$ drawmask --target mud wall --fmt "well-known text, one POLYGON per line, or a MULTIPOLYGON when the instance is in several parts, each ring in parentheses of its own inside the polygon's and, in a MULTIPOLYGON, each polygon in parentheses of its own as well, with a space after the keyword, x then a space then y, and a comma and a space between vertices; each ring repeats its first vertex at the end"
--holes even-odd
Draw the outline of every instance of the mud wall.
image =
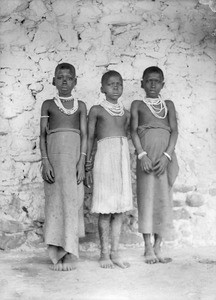
MULTIPOLYGON (((1 0, 0 46, 1 50, 0 91, 1 102, 0 111, 0 157, 1 164, 0 181, 0 249, 14 248, 23 244, 36 245, 42 241, 42 228, 44 220, 44 201, 43 184, 40 171, 39 131, 40 109, 42 102, 53 95, 55 90, 51 83, 55 66, 60 62, 70 62, 76 67, 78 79, 75 95, 86 103, 88 109, 100 99, 100 80, 102 73, 109 69, 114 69, 120 72, 124 79, 123 103, 128 110, 133 100, 142 98, 143 92, 140 87, 140 81, 144 68, 155 64, 163 69, 165 76, 165 84, 163 95, 172 99, 176 106, 179 128, 179 137, 176 150, 179 159, 180 173, 174 188, 174 218, 175 232, 170 239, 176 243, 203 244, 216 244, 216 127, 215 123, 216 107, 216 39, 215 35, 216 15, 208 5, 204 5, 195 0, 152 1, 148 0, 33 0, 1 0)), ((125 237, 131 234, 136 237, 134 241, 141 239, 141 235, 137 233, 137 218, 135 184, 135 158, 133 145, 130 140, 132 174, 134 195, 134 210, 125 217, 124 227, 125 237)), ((87 233, 96 231, 96 217, 90 214, 91 191, 86 191, 85 211, 86 229, 87 233)))

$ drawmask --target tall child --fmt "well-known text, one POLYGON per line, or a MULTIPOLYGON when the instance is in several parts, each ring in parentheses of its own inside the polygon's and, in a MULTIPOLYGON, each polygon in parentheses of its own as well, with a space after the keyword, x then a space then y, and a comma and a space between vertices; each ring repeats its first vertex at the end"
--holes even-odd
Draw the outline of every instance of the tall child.
POLYGON ((165 263, 172 260, 169 258, 164 258, 161 254, 161 247, 162 237, 169 234, 172 227, 172 186, 178 173, 178 164, 174 150, 177 141, 178 133, 176 114, 174 104, 171 100, 165 100, 160 96, 160 92, 164 85, 164 76, 161 69, 153 66, 148 68, 144 71, 141 86, 144 90, 146 94, 142 100, 137 100, 132 103, 131 110, 131 136, 138 155, 137 164, 137 188, 138 218, 139 232, 143 233, 145 248, 145 257, 146 263, 153 263, 160 262, 165 263), (154 246, 151 242, 151 235, 154 235, 154 246))
POLYGON ((102 76, 101 85, 101 92, 106 96, 100 105, 96 105, 91 108, 88 119, 88 142, 87 161, 90 161, 92 153, 94 139, 96 136, 97 142, 97 149, 94 162, 93 175, 93 188, 92 213, 99 213, 98 227, 101 247, 100 264, 101 268, 113 268, 115 263, 120 267, 125 268, 129 266, 128 262, 123 261, 119 254, 119 241, 124 212, 131 210, 133 208, 132 201, 131 175, 130 168, 129 148, 126 133, 129 123, 129 114, 118 100, 122 94, 123 90, 123 81, 121 75, 117 72, 112 70, 107 72, 102 76), (111 253, 109 250, 109 233, 111 227, 111 253))
POLYGON ((55 75, 53 79, 53 84, 57 89, 57 94, 54 98, 43 102, 41 110, 40 137, 40 146, 42 158, 42 173, 44 181, 45 197, 45 226, 44 230, 45 242, 48 246, 48 253, 53 264, 51 268, 57 271, 69 271, 74 269, 74 256, 78 258, 78 248, 79 224, 83 232, 84 225, 82 213, 82 206, 84 195, 83 186, 82 182, 85 174, 84 166, 87 147, 87 116, 86 107, 84 103, 73 98, 71 93, 77 82, 75 68, 71 64, 65 63, 60 63, 55 70, 55 75))

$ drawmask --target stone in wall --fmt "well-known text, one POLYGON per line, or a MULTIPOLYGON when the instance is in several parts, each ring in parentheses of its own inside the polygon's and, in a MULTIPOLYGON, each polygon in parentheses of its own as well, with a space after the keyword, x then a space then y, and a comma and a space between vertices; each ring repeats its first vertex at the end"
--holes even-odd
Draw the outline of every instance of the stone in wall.
POLYGON ((194 192, 192 193, 187 195, 186 202, 187 205, 193 207, 198 207, 202 206, 205 202, 203 195, 199 194, 201 193, 196 193, 194 192))
POLYGON ((5 17, 9 16, 13 13, 15 12, 19 12, 24 10, 27 9, 29 0, 12 0, 14 1, 1 0, 1 7, 4 9, 1 9, 0 13, 0 17, 5 17))

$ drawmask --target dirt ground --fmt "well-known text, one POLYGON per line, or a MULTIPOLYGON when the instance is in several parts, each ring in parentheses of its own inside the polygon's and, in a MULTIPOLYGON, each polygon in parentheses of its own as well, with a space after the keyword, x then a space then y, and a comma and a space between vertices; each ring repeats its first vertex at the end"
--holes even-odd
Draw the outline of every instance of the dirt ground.
POLYGON ((112 300, 203 300, 216 300, 216 247, 198 247, 194 248, 190 247, 164 246, 164 251, 174 259, 170 264, 161 264, 147 265, 144 261, 142 245, 131 245, 129 246, 121 245, 121 250, 123 257, 129 261, 131 265, 129 269, 121 269, 117 267, 114 269, 103 269, 98 266, 99 251, 98 246, 93 243, 85 243, 81 245, 80 258, 77 264, 77 269, 70 272, 56 272, 49 269, 49 260, 44 246, 33 250, 22 248, 17 250, 5 251, 0 251, 0 300, 7 300, 112 300))

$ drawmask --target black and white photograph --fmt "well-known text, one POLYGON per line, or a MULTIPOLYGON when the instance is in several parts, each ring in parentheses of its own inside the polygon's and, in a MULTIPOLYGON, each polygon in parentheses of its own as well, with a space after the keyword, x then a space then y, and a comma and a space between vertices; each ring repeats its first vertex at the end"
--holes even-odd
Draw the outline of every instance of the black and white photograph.
POLYGON ((0 0, 0 300, 216 300, 216 0, 0 0))

